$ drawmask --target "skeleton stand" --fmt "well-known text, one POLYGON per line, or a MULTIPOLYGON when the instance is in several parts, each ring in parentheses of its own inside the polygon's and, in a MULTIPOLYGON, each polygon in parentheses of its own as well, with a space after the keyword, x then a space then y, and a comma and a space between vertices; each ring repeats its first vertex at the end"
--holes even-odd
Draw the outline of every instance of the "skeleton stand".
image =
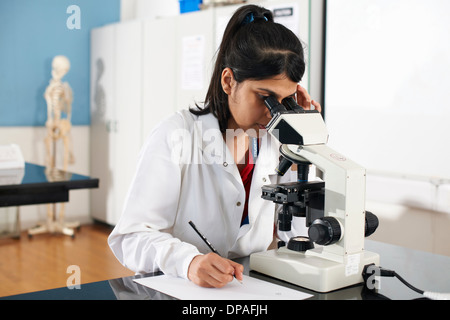
MULTIPOLYGON (((47 222, 40 224, 35 227, 28 230, 28 235, 31 239, 33 235, 45 233, 61 233, 70 236, 74 239, 75 233, 75 229, 80 229, 80 222, 64 222, 65 204, 61 202, 59 215, 57 215, 57 206, 56 202, 51 204, 47 204, 47 222)), ((61 137, 64 141, 64 170, 67 170, 68 159, 71 155, 66 142, 68 138, 67 132, 60 131, 61 126, 55 124, 48 132, 46 139, 47 150, 47 154, 50 155, 49 148, 52 145, 51 159, 48 160, 49 165, 47 165, 46 172, 47 179, 51 182, 60 180, 62 178, 61 171, 55 168, 56 160, 56 147, 57 141, 61 137)))

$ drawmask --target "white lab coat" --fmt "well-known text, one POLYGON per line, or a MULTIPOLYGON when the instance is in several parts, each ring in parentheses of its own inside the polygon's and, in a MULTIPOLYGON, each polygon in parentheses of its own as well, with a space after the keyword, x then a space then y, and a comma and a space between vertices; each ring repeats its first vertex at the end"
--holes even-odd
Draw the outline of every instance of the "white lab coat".
POLYGON ((191 219, 222 256, 230 258, 249 255, 254 252, 266 250, 273 240, 275 204, 261 198, 261 189, 262 185, 286 181, 292 181, 291 174, 286 174, 282 180, 273 172, 279 161, 279 142, 268 134, 263 137, 254 171, 249 198, 249 225, 240 226, 245 200, 245 192, 239 172, 220 132, 218 121, 213 115, 196 116, 186 110, 175 113, 156 127, 146 141, 140 154, 136 173, 127 196, 121 218, 109 237, 108 242, 115 255, 122 264, 137 273, 144 273, 160 270, 167 274, 187 278, 187 273, 190 262, 197 254, 210 252, 210 250, 188 223, 191 219))

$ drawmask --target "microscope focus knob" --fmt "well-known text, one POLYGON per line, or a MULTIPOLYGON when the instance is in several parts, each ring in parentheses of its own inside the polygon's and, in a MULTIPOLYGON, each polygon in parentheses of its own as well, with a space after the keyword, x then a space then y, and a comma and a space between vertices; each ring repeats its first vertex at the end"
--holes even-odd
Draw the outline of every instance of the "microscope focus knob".
POLYGON ((320 245, 329 245, 334 243, 340 240, 341 236, 341 228, 339 222, 333 217, 324 217, 319 219, 314 220, 309 228, 308 233, 310 240, 320 245))
POLYGON ((366 210, 365 217, 365 237, 367 237, 374 233, 378 227, 379 225, 379 221, 376 215, 371 212, 367 211, 366 210))

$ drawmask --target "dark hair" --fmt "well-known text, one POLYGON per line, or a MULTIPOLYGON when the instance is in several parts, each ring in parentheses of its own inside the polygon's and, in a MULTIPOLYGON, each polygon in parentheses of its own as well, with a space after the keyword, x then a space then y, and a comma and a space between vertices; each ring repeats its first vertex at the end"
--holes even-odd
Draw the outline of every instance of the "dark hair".
POLYGON ((280 74, 286 74, 289 79, 299 83, 305 71, 303 47, 297 36, 287 28, 280 24, 274 22, 271 11, 255 5, 247 5, 241 7, 234 13, 225 30, 221 44, 218 50, 215 66, 205 100, 205 108, 189 109, 193 114, 200 115, 212 113, 218 118, 221 132, 225 132, 230 114, 227 95, 223 90, 221 83, 221 75, 224 68, 230 68, 233 72, 235 80, 240 83, 246 80, 260 80, 267 79, 280 74))

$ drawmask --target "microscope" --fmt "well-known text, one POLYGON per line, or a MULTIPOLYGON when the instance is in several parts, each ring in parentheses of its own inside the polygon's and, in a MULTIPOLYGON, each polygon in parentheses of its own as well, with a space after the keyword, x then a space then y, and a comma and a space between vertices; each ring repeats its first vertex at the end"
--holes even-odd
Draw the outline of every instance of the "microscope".
POLYGON ((362 273, 365 266, 371 264, 379 265, 379 254, 364 250, 364 238, 374 232, 378 226, 378 220, 375 215, 365 210, 365 169, 327 146, 328 132, 321 114, 315 110, 305 110, 297 104, 293 98, 286 98, 280 104, 275 97, 268 97, 264 102, 273 117, 266 127, 268 132, 280 142, 280 163, 275 170, 281 177, 293 164, 297 165, 297 181, 287 183, 262 186, 262 198, 279 204, 277 215, 278 231, 290 231, 293 217, 305 217, 309 237, 301 236, 292 237, 287 244, 280 241, 277 249, 256 253, 250 255, 250 269, 300 286, 318 292, 328 292, 363 282, 362 273), (308 181, 308 172, 312 163, 321 171, 323 176, 321 181, 308 181))

